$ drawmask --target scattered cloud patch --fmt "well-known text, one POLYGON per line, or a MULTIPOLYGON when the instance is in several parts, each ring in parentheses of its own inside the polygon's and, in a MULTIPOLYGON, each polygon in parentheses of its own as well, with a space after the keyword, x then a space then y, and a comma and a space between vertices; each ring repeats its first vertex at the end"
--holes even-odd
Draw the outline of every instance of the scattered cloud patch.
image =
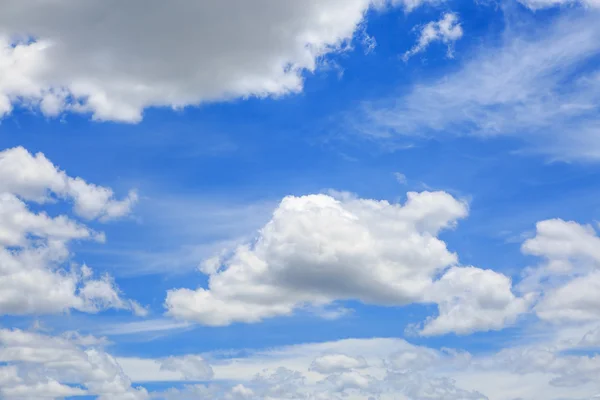
POLYGON ((402 57, 405 62, 409 60, 412 56, 425 51, 429 45, 435 42, 441 42, 447 45, 447 58, 453 58, 454 49, 453 44, 463 36, 463 30, 457 14, 449 12, 444 14, 440 20, 430 22, 419 29, 419 37, 417 42, 411 49, 404 53, 402 57))
POLYGON ((596 0, 519 0, 519 2, 533 10, 545 9, 546 8, 572 6, 582 5, 586 7, 600 7, 600 1, 596 0))
POLYGON ((407 178, 404 174, 399 172, 395 172, 394 175, 394 176, 396 180, 399 184, 403 185, 407 184, 407 178))
POLYGON ((600 55, 598 11, 590 10, 585 13, 567 13, 544 25, 528 25, 526 32, 517 27, 503 34, 501 45, 476 49, 459 70, 441 78, 415 84, 412 90, 404 96, 364 104, 364 120, 355 123, 361 133, 385 140, 409 136, 428 137, 446 135, 470 135, 479 137, 512 136, 524 141, 532 152, 545 154, 553 160, 597 161, 600 157, 600 143, 597 139, 600 125, 600 114, 598 108, 600 89, 600 71, 594 61, 600 55))

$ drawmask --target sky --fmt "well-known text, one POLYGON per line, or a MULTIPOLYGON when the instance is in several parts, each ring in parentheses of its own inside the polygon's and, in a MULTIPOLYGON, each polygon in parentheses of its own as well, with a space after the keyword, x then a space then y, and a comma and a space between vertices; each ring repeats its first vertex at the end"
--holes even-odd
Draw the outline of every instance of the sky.
POLYGON ((0 0, 0 399, 221 400, 584 400, 600 398, 600 14, 599 0, 129 0, 0 0))

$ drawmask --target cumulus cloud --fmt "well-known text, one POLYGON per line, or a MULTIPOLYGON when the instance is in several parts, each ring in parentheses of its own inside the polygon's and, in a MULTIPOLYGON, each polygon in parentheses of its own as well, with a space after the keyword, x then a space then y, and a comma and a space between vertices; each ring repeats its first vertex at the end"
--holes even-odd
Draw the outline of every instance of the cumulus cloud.
MULTIPOLYGON (((482 400, 486 399, 511 400, 519 398, 535 400, 558 399, 578 400, 590 398, 600 390, 597 380, 598 359, 595 355, 568 354, 577 341, 560 341, 564 344, 559 346, 555 338, 539 338, 533 345, 528 337, 524 337, 522 343, 516 343, 499 351, 476 354, 450 349, 437 349, 415 345, 398 338, 347 339, 332 342, 310 343, 267 349, 246 349, 242 355, 232 356, 230 351, 208 353, 201 358, 210 358, 215 374, 212 382, 187 384, 160 392, 149 393, 151 397, 163 400, 222 399, 304 399, 325 400, 349 398, 359 400, 377 399, 386 400, 398 399, 423 400, 482 400), (313 367, 318 363, 326 367, 318 371, 313 367)), ((173 380, 171 375, 157 376, 150 366, 157 364, 151 359, 130 361, 119 359, 126 371, 139 380, 173 380), (146 369, 150 375, 143 375, 146 369)))
POLYGON ((528 301, 513 296, 510 279, 501 274, 472 267, 459 267, 457 255, 448 250, 445 243, 437 237, 441 230, 454 227, 458 219, 466 217, 468 205, 444 192, 410 192, 404 205, 358 198, 342 193, 333 197, 325 194, 285 198, 274 212, 272 218, 260 231, 255 241, 238 247, 223 256, 207 260, 200 269, 209 276, 208 288, 170 290, 165 303, 170 316, 214 326, 228 325, 234 322, 253 323, 272 317, 289 315, 301 308, 327 306, 341 300, 355 299, 365 303, 392 306, 400 306, 412 303, 436 303, 439 307, 439 317, 425 325, 424 334, 440 334, 449 332, 468 333, 472 331, 498 329, 513 322, 519 314, 527 311, 528 301))
POLYGON ((143 314, 144 309, 135 302, 122 299, 120 291, 109 276, 96 277, 88 266, 75 264, 71 261, 70 242, 77 240, 94 240, 103 243, 104 235, 64 215, 53 217, 42 211, 32 212, 27 202, 43 203, 48 201, 74 198, 75 212, 88 217, 116 217, 123 214, 122 210, 115 213, 110 211, 118 200, 114 200, 112 190, 85 183, 81 178, 71 178, 57 168, 40 153, 34 156, 21 147, 0 151, 0 314, 12 315, 58 313, 74 309, 86 312, 96 312, 110 308, 133 310, 137 314, 143 314), (76 181, 80 191, 101 194, 78 197, 71 192, 70 185, 76 181))
POLYGON ((411 57, 426 50, 428 46, 434 42, 441 42, 447 45, 447 56, 452 59, 453 55, 453 44, 463 36, 463 30, 457 14, 449 12, 444 14, 440 20, 430 22, 419 29, 419 37, 416 44, 411 49, 404 53, 403 57, 402 57, 405 62, 411 57))
POLYGON ((428 137, 443 135, 469 135, 488 138, 501 135, 514 136, 523 141, 531 151, 544 154, 553 159, 595 161, 600 159, 600 144, 598 133, 600 126, 600 114, 598 108, 600 93, 600 71, 594 61, 600 53, 598 11, 590 10, 585 13, 567 13, 544 25, 534 23, 511 27, 501 37, 500 44, 477 47, 465 60, 459 70, 431 80, 419 82, 405 95, 399 98, 392 97, 364 104, 364 113, 352 123, 361 133, 386 140, 407 136, 428 137))
POLYGON ((0 192, 11 193, 25 200, 41 203, 51 201, 53 196, 72 201, 74 205, 74 211, 80 216, 86 219, 94 219, 107 220, 122 217, 130 213, 132 206, 137 202, 137 194, 132 190, 125 199, 119 200, 115 199, 113 191, 109 188, 100 186, 85 182, 82 178, 69 176, 46 158, 43 153, 32 154, 22 147, 16 147, 0 151, 0 192))
POLYGON ((317 372, 326 374, 331 373, 348 371, 349 370, 366 368, 368 365, 366 361, 363 357, 356 358, 342 354, 328 354, 316 358, 311 365, 311 369, 317 372))
POLYGON ((356 298, 369 303, 403 305, 418 299, 431 283, 432 276, 447 266, 457 262, 456 255, 446 249, 445 243, 435 237, 439 230, 453 226, 457 219, 467 216, 467 206, 446 193, 409 193, 405 206, 376 201, 351 198, 337 199, 327 195, 312 195, 300 197, 286 197, 275 211, 270 222, 262 228, 255 243, 240 246, 223 259, 213 259, 204 264, 202 270, 209 275, 209 288, 195 290, 181 289, 168 292, 166 303, 171 315, 211 325, 227 325, 234 321, 257 322, 264 318, 290 314, 304 303, 323 305, 338 299, 356 298))
POLYGON ((72 396, 91 395, 100 400, 140 400, 148 398, 147 390, 133 388, 129 380, 113 357, 98 348, 81 346, 65 337, 56 337, 19 330, 0 329, 0 362, 4 364, 0 369, 0 393, 3 399, 56 399, 72 396))
POLYGON ((178 108, 207 102, 249 97, 279 96, 302 91, 303 74, 316 71, 323 56, 345 50, 363 21, 366 12, 372 7, 400 6, 410 11, 427 0, 314 0, 298 2, 219 0, 196 2, 178 0, 167 5, 163 2, 138 0, 127 2, 96 0, 83 3, 76 0, 41 2, 30 0, 1 0, 0 5, 3 11, 0 17, 0 115, 9 114, 16 103, 36 107, 45 115, 54 116, 64 111, 91 113, 94 119, 133 122, 140 121, 144 108, 162 106, 178 108))
POLYGON ((525 278, 520 284, 521 291, 537 292, 541 298, 535 307, 535 311, 539 317, 545 320, 557 322, 596 322, 600 317, 600 238, 594 228, 590 225, 582 225, 572 221, 554 219, 539 222, 536 226, 536 235, 523 243, 522 249, 524 253, 541 257, 545 260, 541 265, 526 272, 525 278))

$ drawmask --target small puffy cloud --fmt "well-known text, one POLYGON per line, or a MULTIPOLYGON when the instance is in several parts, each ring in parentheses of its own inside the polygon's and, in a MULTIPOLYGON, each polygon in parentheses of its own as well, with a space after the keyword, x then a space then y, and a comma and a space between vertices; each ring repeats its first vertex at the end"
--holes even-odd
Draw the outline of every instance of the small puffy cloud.
POLYGON ((175 0, 167 5, 160 1, 130 0, 126 6, 115 0, 95 0, 83 2, 72 0, 45 2, 14 0, 2 0, 0 20, 0 116, 9 114, 16 104, 38 108, 44 115, 55 116, 65 111, 91 114, 95 120, 134 122, 141 120, 145 108, 163 106, 177 108, 209 102, 251 97, 279 96, 302 91, 304 74, 316 71, 325 56, 346 50, 363 23, 366 14, 372 7, 399 6, 409 11, 429 0, 312 0, 298 2, 211 0, 196 2, 175 0), (143 16, 132 18, 140 9, 144 10, 143 16))
POLYGON ((74 211, 80 216, 87 219, 94 219, 107 220, 121 217, 130 213, 132 206, 137 202, 137 194, 132 190, 127 197, 121 200, 115 199, 112 189, 88 183, 78 177, 70 177, 52 163, 41 152, 33 155, 22 147, 14 147, 0 152, 0 193, 11 193, 25 200, 42 203, 52 200, 52 196, 73 201, 74 205, 74 211))
POLYGON ((543 258, 543 262, 536 268, 528 269, 523 280, 519 285, 519 291, 537 293, 539 299, 534 310, 540 318, 554 322, 596 322, 600 316, 600 238, 592 225, 582 225, 576 222, 554 219, 537 222, 536 235, 523 243, 522 252, 543 258))
MULTIPOLYGON (((511 341, 500 350, 473 354, 450 349, 438 349, 414 345, 397 338, 346 339, 332 342, 310 343, 249 351, 242 356, 233 356, 227 351, 216 353, 214 382, 187 384, 163 391, 150 393, 151 398, 164 400, 221 399, 225 400, 244 399, 258 400, 269 399, 358 400, 381 399, 455 400, 516 399, 557 399, 572 400, 591 399, 600 389, 597 376, 600 365, 598 356, 568 351, 576 348, 564 341, 561 347, 549 336, 536 336, 534 344, 526 337, 527 344, 511 341), (316 373, 313 368, 314 361, 324 355, 343 355, 357 360, 364 359, 369 366, 316 373)), ((151 375, 156 380, 165 380, 166 376, 155 376, 153 371, 146 379, 143 371, 152 371, 148 366, 156 364, 155 360, 146 359, 147 367, 136 358, 132 363, 122 360, 124 368, 139 380, 147 381, 151 375)))
POLYGON ((543 257, 551 261, 567 261, 576 259, 580 260, 584 258, 600 263, 600 237, 598 237, 594 228, 590 225, 582 225, 572 221, 566 221, 559 219, 539 221, 536 225, 536 236, 523 242, 522 249, 524 253, 543 257))
POLYGON ((453 13, 445 13, 440 20, 429 22, 420 29, 418 41, 412 48, 403 55, 403 60, 406 61, 411 57, 426 50, 429 45, 434 42, 441 42, 447 45, 447 56, 452 59, 453 55, 453 44, 463 36, 463 30, 457 14, 453 13))

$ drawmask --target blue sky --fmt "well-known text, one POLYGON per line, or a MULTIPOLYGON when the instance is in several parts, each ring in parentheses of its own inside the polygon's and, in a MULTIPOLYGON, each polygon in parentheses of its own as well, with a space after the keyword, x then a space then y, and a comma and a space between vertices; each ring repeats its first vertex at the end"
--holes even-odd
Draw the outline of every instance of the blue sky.
POLYGON ((418 399, 589 399, 599 394, 600 290, 600 184, 600 77, 599 4, 594 0, 448 1, 420 0, 339 0, 275 3, 270 0, 153 4, 63 0, 46 2, 4 0, 7 12, 0 20, 0 266, 0 397, 8 399, 418 399))

